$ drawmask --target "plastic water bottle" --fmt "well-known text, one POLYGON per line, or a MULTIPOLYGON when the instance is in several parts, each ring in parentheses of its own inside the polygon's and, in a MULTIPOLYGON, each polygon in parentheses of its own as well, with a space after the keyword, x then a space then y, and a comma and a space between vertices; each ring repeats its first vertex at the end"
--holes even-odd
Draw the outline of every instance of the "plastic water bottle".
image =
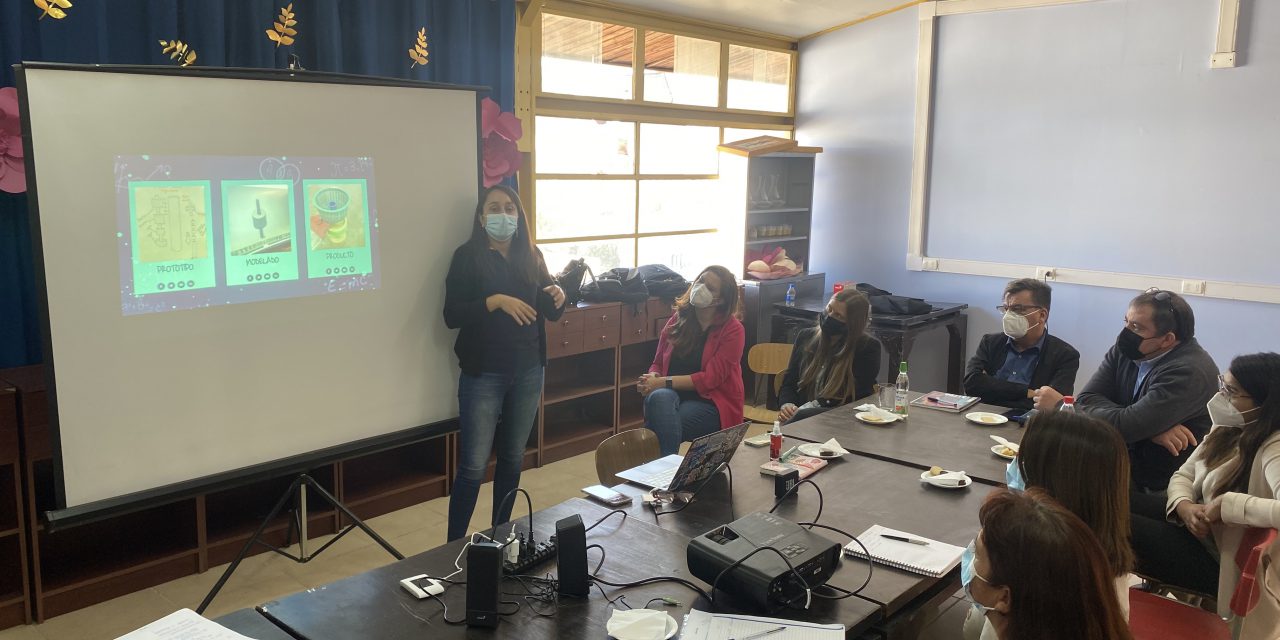
POLYGON ((785 296, 785 302, 787 306, 794 306, 796 297, 796 289, 794 283, 788 284, 788 287, 785 296))
POLYGON ((905 417, 908 412, 908 407, 909 403, 908 398, 909 380, 907 372, 907 362, 903 360, 900 364, 899 374, 896 379, 895 386, 895 403, 894 412, 905 417))
POLYGON ((781 452, 783 436, 780 427, 780 421, 775 420, 770 436, 770 459, 775 460, 779 459, 781 452))
POLYGON ((1068 411, 1075 412, 1074 402, 1075 401, 1073 396, 1063 396, 1063 403, 1060 410, 1064 411, 1068 411))

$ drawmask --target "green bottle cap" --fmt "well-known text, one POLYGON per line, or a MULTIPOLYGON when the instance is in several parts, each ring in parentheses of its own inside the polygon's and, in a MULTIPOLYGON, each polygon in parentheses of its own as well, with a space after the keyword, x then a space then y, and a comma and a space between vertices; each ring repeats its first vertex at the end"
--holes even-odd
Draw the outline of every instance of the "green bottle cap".
POLYGON ((901 373, 906 373, 907 371, 907 362, 903 360, 900 364, 900 369, 899 369, 901 373))

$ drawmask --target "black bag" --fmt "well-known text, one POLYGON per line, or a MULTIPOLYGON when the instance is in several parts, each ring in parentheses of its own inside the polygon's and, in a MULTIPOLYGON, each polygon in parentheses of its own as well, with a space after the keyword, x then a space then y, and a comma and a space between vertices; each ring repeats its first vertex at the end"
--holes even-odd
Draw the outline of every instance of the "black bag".
POLYGON ((856 288, 868 296, 872 313, 883 315, 920 315, 932 312, 933 306, 921 299, 895 295, 866 283, 858 283, 856 288))
POLYGON ((666 300, 672 300, 684 294, 689 289, 689 283, 685 278, 665 265, 652 264, 639 266, 636 270, 645 283, 649 294, 666 300))
MULTIPOLYGON (((584 278, 591 273, 591 269, 582 257, 570 261, 562 271, 553 278, 556 283, 565 292, 565 305, 575 305, 582 299, 581 290, 584 278)), ((594 280, 594 274, 591 279, 594 280)))
POLYGON ((650 296, 644 280, 634 269, 615 268, 594 277, 593 281, 582 285, 581 290, 582 299, 588 302, 621 302, 629 304, 641 304, 650 296))

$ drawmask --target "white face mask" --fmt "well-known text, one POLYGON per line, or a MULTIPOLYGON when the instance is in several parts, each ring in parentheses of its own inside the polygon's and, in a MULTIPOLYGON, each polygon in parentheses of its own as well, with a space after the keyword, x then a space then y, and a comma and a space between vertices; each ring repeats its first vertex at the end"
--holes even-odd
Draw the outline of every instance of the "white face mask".
POLYGON ((696 283, 691 287, 689 299, 690 304, 696 308, 706 308, 711 306, 714 302, 714 296, 704 284, 700 283, 696 283))
POLYGON ((1030 329, 1041 324, 1030 325, 1026 316, 1019 315, 1010 311, 1006 311, 1003 316, 1003 332, 1009 337, 1016 340, 1020 339, 1026 335, 1030 329))
POLYGON ((1206 407, 1210 415, 1212 426, 1224 426, 1240 428, 1253 423, 1257 419, 1246 421, 1244 413, 1252 413, 1261 407, 1256 407, 1245 412, 1241 412, 1232 404, 1226 394, 1220 391, 1207 403, 1206 407))

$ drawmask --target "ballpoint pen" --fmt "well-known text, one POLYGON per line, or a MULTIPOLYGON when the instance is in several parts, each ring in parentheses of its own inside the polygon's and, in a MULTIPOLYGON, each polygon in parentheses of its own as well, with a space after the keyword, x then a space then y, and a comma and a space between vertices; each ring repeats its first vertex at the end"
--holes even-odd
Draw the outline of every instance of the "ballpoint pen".
POLYGON ((739 638, 732 638, 729 640, 751 640, 765 636, 785 630, 787 626, 779 626, 774 628, 759 632, 739 638))
POLYGON ((887 534, 880 534, 881 537, 893 540, 924 546, 928 545, 927 541, 887 534))

